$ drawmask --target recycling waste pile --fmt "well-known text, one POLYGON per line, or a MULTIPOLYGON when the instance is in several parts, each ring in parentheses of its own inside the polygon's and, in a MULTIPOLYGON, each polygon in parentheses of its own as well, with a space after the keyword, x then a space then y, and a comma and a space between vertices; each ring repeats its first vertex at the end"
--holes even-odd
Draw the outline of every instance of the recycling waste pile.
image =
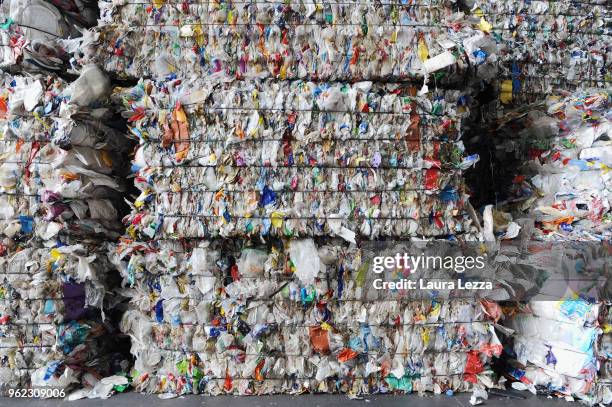
MULTIPOLYGON (((495 58, 498 63, 497 81, 493 82, 499 92, 499 98, 503 104, 522 103, 538 101, 557 90, 571 90, 577 87, 607 87, 612 80, 610 41, 612 37, 612 18, 608 1, 602 0, 579 1, 569 0, 541 1, 519 0, 499 1, 477 0, 464 2, 473 17, 479 16, 483 19, 481 27, 494 39, 496 46, 495 58)), ((494 112, 502 112, 503 108, 497 107, 494 112)), ((482 52, 487 52, 487 48, 482 48, 482 52)))
POLYGON ((57 77, 41 75, 22 76, 3 74, 0 92, 0 121, 2 128, 0 174, 1 183, 0 202, 1 214, 0 277, 2 284, 0 295, 0 383, 21 389, 30 385, 42 388, 67 389, 81 383, 91 388, 104 376, 109 376, 122 360, 116 360, 108 334, 116 329, 105 323, 105 293, 109 290, 108 275, 113 268, 108 256, 107 245, 118 238, 122 230, 116 207, 124 187, 117 177, 122 175, 126 162, 119 159, 127 153, 128 140, 113 129, 105 125, 111 112, 100 103, 104 95, 99 91, 105 86, 88 86, 94 82, 101 84, 102 72, 91 66, 78 80, 69 84, 57 77), (94 100, 97 107, 89 107, 94 100))
POLYGON ((507 191, 504 201, 500 203, 501 212, 496 226, 501 229, 506 228, 511 217, 520 218, 529 214, 534 223, 534 233, 538 239, 551 240, 608 241, 612 235, 612 217, 610 198, 612 191, 612 143, 609 136, 612 126, 612 112, 610 100, 612 89, 599 89, 591 88, 558 95, 551 95, 544 101, 508 112, 499 122, 496 137, 500 137, 496 148, 499 157, 521 163, 507 191))
MULTIPOLYGON (((491 33, 496 39, 499 68, 498 99, 488 106, 489 119, 492 123, 496 160, 509 179, 496 179, 504 188, 489 218, 495 236, 504 240, 511 258, 524 246, 543 241, 548 243, 545 252, 575 251, 575 270, 595 267, 582 261, 592 242, 609 244, 611 236, 610 192, 610 81, 610 51, 611 20, 609 4, 604 1, 516 1, 500 2, 476 1, 470 6, 472 14, 481 15, 491 23, 491 33)), ((609 333, 607 318, 610 309, 609 292, 599 301, 575 298, 568 292, 567 301, 556 302, 556 298, 533 300, 524 305, 504 310, 508 316, 501 324, 515 329, 502 358, 510 361, 507 372, 518 388, 563 394, 591 403, 610 403, 612 396, 609 373, 609 333), (551 337, 554 331, 562 334, 551 337)), ((531 251, 525 263, 531 267, 550 263, 550 258, 541 260, 540 247, 531 251)), ((600 270, 610 270, 609 262, 600 266, 600 270)), ((585 277, 579 273, 577 281, 585 277)))
POLYGON ((55 72, 62 72, 67 67, 76 67, 76 60, 71 61, 72 56, 68 52, 74 47, 74 43, 80 43, 81 32, 95 25, 99 16, 98 8, 95 2, 84 0, 54 1, 50 2, 42 0, 7 0, 0 5, 0 10, 3 20, 0 25, 0 68, 10 70, 41 70, 55 72))
POLYGON ((391 298, 369 286, 362 250, 334 241, 316 242, 311 239, 271 240, 265 245, 258 241, 216 239, 187 245, 178 241, 169 243, 124 241, 119 245, 119 255, 130 260, 123 273, 126 280, 133 281, 133 308, 124 315, 121 328, 132 336, 132 351, 136 357, 131 384, 139 391, 169 394, 186 394, 190 393, 251 395, 272 393, 341 392, 356 396, 371 393, 424 391, 447 392, 470 390, 475 384, 494 386, 493 373, 488 365, 492 356, 501 352, 501 346, 493 329, 498 306, 470 300, 439 302, 426 298, 422 300, 391 298))
POLYGON ((356 235, 368 238, 387 236, 401 237, 458 234, 475 231, 464 207, 467 198, 461 172, 476 163, 478 157, 465 155, 460 137, 463 117, 469 114, 468 96, 452 89, 417 97, 415 87, 398 84, 379 85, 368 82, 349 84, 290 81, 241 82, 214 86, 207 83, 191 86, 180 80, 144 81, 130 89, 119 89, 112 97, 124 102, 131 133, 139 137, 140 143, 133 164, 140 195, 134 202, 135 210, 129 217, 128 233, 139 238, 203 238, 219 236, 340 236, 353 243, 356 235))
MULTIPOLYGON (((508 112, 499 122, 494 137, 499 137, 497 154, 508 162, 521 163, 503 201, 489 214, 494 233, 518 240, 525 239, 518 234, 521 227, 526 228, 532 240, 546 243, 546 253, 556 253, 548 257, 536 254, 531 256, 529 264, 550 264, 551 258, 558 257, 556 251, 575 251, 575 262, 567 270, 577 272, 573 277, 580 280, 588 269, 610 270, 610 262, 598 263, 589 260, 588 248, 610 241, 612 227, 610 207, 610 166, 612 162, 610 90, 590 88, 548 97, 545 101, 508 112)), ((606 320, 609 309, 608 295, 599 300, 586 296, 570 297, 562 301, 535 300, 505 312, 510 316, 502 324, 516 332, 508 350, 510 358, 509 374, 520 381, 515 387, 535 390, 535 386, 544 386, 550 391, 554 391, 588 401, 609 404, 612 400, 612 388, 609 376, 609 324, 606 320)), ((516 249, 522 242, 507 245, 516 249)))
MULTIPOLYGON (((483 403, 489 390, 505 387, 578 399, 590 404, 610 404, 610 302, 589 297, 594 288, 582 286, 553 300, 506 301, 514 291, 558 289, 549 271, 563 270, 566 276, 611 268, 599 255, 612 238, 610 204, 612 146, 610 142, 610 9, 604 0, 370 2, 178 1, 79 1, 11 0, 1 3, 0 189, 0 386, 68 389, 69 399, 104 398, 128 388, 170 399, 184 394, 235 395, 341 393, 357 398, 369 394, 473 391, 472 404, 483 403), (423 243, 474 244, 499 268, 489 275, 496 283, 494 296, 463 298, 423 290, 423 296, 373 289, 371 263, 384 242, 388 252, 409 252, 423 243), (473 189, 464 176, 481 161, 466 139, 489 127, 480 137, 493 137, 494 161, 511 167, 512 179, 494 180, 503 193, 479 209, 469 204, 473 189), (121 354, 116 342, 122 335, 130 338, 132 360, 121 354)), ((391 270, 387 279, 399 281, 407 270, 391 270)))
POLYGON ((468 194, 461 173, 479 160, 465 153, 461 135, 473 101, 469 92, 448 85, 472 64, 476 47, 494 47, 477 26, 481 23, 449 8, 393 7, 372 4, 222 3, 208 2, 146 5, 101 3, 102 24, 83 38, 80 61, 101 63, 107 70, 141 79, 135 87, 117 89, 112 98, 124 106, 130 133, 140 141, 133 162, 136 186, 141 192, 125 220, 127 232, 117 250, 117 263, 131 292, 133 308, 124 318, 121 329, 131 335, 136 360, 131 382, 140 391, 169 393, 252 394, 313 391, 344 392, 356 395, 384 391, 455 391, 493 382, 486 373, 490 357, 501 352, 490 322, 479 307, 451 301, 443 305, 431 300, 402 306, 382 315, 380 310, 392 304, 363 301, 341 282, 368 264, 334 260, 320 277, 313 266, 322 251, 355 253, 357 239, 463 236, 476 240, 480 232, 466 209, 468 194), (474 343, 453 353, 440 339, 473 334, 474 343), (429 326, 412 326, 433 311, 438 340, 429 326), (315 273, 283 287, 287 267, 297 275, 315 273), (359 321, 344 320, 352 308, 361 310, 359 321), (423 339, 403 349, 406 334, 423 339), (268 245, 266 250, 249 249, 253 241, 268 245), (405 80, 416 77, 428 79, 426 86, 405 80), (331 279, 341 288, 330 289, 322 282, 331 279), (209 249, 208 245, 224 248, 233 242, 235 250, 209 249), (281 238, 283 243, 270 249, 270 240, 281 238), (404 321, 399 310, 416 314, 404 321), (376 328, 397 320, 397 327, 376 328))
POLYGON ((448 67, 449 73, 460 77, 473 64, 488 66, 495 62, 493 41, 483 35, 479 19, 468 16, 444 1, 435 0, 427 4, 393 4, 370 2, 334 2, 326 3, 308 2, 190 1, 179 3, 161 1, 152 3, 100 1, 100 24, 83 35, 80 46, 69 49, 79 63, 96 63, 121 76, 161 78, 173 74, 182 79, 198 76, 214 81, 226 81, 234 79, 251 79, 368 80, 417 77, 448 67))
POLYGON ((469 113, 469 96, 449 89, 418 96, 414 85, 362 82, 351 84, 270 80, 257 83, 193 84, 172 78, 166 81, 141 81, 135 88, 117 88, 112 98, 123 102, 130 130, 141 141, 134 158, 135 183, 141 193, 134 201, 132 213, 125 218, 127 233, 117 248, 117 260, 134 305, 124 318, 121 329, 130 334, 135 361, 131 384, 138 390, 157 393, 260 394, 283 392, 344 392, 355 395, 391 391, 454 391, 494 385, 487 362, 502 350, 490 319, 479 302, 422 300, 418 302, 363 298, 361 285, 349 281, 368 272, 368 265, 352 242, 380 237, 445 236, 451 234, 477 240, 479 232, 464 208, 466 197, 461 171, 474 164, 478 157, 464 156, 460 140, 462 116, 469 113), (269 246, 274 239, 283 238, 282 244, 269 246))

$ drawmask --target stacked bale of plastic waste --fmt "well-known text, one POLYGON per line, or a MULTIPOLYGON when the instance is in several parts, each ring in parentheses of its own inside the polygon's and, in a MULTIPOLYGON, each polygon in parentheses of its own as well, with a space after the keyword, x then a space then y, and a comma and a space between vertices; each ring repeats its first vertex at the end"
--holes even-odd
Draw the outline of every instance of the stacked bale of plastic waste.
POLYGON ((501 313, 495 304, 470 299, 443 301, 406 296, 399 291, 380 291, 373 288, 369 266, 371 253, 362 248, 348 247, 340 242, 305 239, 253 241, 230 239, 206 241, 139 242, 125 239, 119 247, 119 254, 130 261, 123 275, 133 286, 133 310, 126 312, 121 328, 132 336, 132 351, 136 357, 132 383, 139 391, 168 393, 251 394, 320 392, 343 392, 353 395, 394 392, 442 392, 465 391, 477 386, 492 386, 495 380, 488 364, 490 357, 502 351, 492 326, 501 313))
MULTIPOLYGON (((553 240, 610 241, 612 222, 610 209, 612 148, 609 136, 612 120, 612 111, 610 107, 610 91, 603 89, 586 89, 547 98, 544 103, 522 108, 508 113, 499 123, 498 137, 500 141, 497 147, 500 157, 512 151, 516 160, 525 162, 517 171, 502 205, 510 214, 520 218, 530 214, 535 223, 534 231, 539 239, 553 240)), ((499 217, 501 227, 505 225, 504 217, 499 217)))
MULTIPOLYGON (((612 81, 611 70, 610 45, 612 17, 609 12, 609 3, 603 0, 596 0, 587 2, 567 0, 561 0, 552 2, 516 0, 510 1, 475 1, 464 1, 465 8, 469 8, 470 15, 481 19, 481 27, 493 37, 497 45, 496 55, 500 70, 498 77, 499 100, 504 104, 533 102, 542 99, 557 89, 566 90, 587 86, 605 87, 612 81)), ((486 58, 486 49, 479 53, 486 58)))
POLYGON ((467 191, 460 173, 479 159, 465 154, 460 138, 472 99, 451 84, 478 63, 485 77, 495 75, 494 41, 482 33, 479 22, 443 1, 431 5, 360 3, 351 4, 202 2, 136 4, 101 1, 101 25, 86 33, 73 53, 76 63, 100 62, 107 71, 141 80, 136 87, 117 90, 113 97, 123 105, 131 134, 141 142, 133 161, 136 187, 141 191, 125 221, 127 232, 116 250, 116 260, 133 300, 121 328, 130 335, 136 360, 131 379, 138 390, 178 394, 194 392, 248 394, 313 391, 361 393, 396 391, 452 391, 493 384, 487 373, 489 358, 500 350, 491 326, 491 317, 478 302, 384 301, 381 294, 368 301, 351 277, 363 281, 368 271, 356 245, 362 239, 399 238, 478 238, 479 232, 467 213, 467 191))
POLYGON ((479 22, 459 11, 456 4, 437 0, 424 4, 390 4, 371 2, 320 4, 313 2, 278 2, 188 1, 180 4, 160 2, 143 3, 100 1, 100 25, 83 36, 82 43, 75 51, 75 61, 102 64, 107 71, 131 77, 165 77, 173 74, 182 79, 203 75, 212 81, 270 78, 320 80, 379 80, 420 78, 425 70, 432 72, 447 66, 446 77, 461 78, 471 65, 479 62, 481 70, 495 61, 491 40, 483 37, 479 22), (477 49, 485 50, 489 58, 474 54, 477 49))
POLYGON ((526 389, 536 392, 564 395, 568 399, 576 397, 592 403, 602 402, 608 405, 612 400, 611 388, 599 384, 598 372, 600 365, 598 358, 598 342, 601 331, 597 321, 601 305, 581 299, 569 299, 561 301, 531 301, 528 308, 507 321, 503 325, 516 331, 511 354, 515 359, 511 361, 508 373, 516 381, 511 386, 517 389, 526 389))
POLYGON ((468 114, 468 95, 450 89, 419 95, 414 85, 361 82, 353 84, 295 81, 232 82, 224 84, 169 78, 165 80, 143 80, 136 87, 116 89, 113 98, 123 103, 130 131, 140 142, 133 161, 135 184, 142 193, 134 200, 132 213, 124 218, 128 231, 117 249, 117 262, 131 293, 133 306, 123 319, 122 330, 131 336, 135 364, 131 382, 138 390, 173 394, 200 393, 267 394, 281 392, 347 392, 353 394, 396 391, 454 391, 494 385, 488 361, 502 350, 492 328, 499 315, 494 305, 467 300, 438 301, 428 298, 390 300, 384 291, 373 291, 367 257, 354 244, 363 239, 457 236, 475 240, 479 233, 466 212, 467 193, 460 173, 478 159, 465 156, 460 139, 463 120, 468 114))
POLYGON ((609 301, 609 288, 596 283, 600 276, 609 281, 610 258, 606 248, 611 239, 612 221, 610 209, 610 172, 612 146, 609 136, 611 126, 610 91, 603 89, 586 89, 547 98, 545 102, 509 112, 501 122, 497 136, 505 138, 498 146, 500 152, 513 151, 525 164, 518 169, 507 195, 497 210, 489 213, 492 232, 509 237, 517 237, 515 246, 530 246, 529 255, 522 261, 540 268, 542 280, 549 280, 542 286, 550 298, 538 297, 508 313, 514 316, 503 323, 515 331, 507 351, 512 359, 510 375, 522 383, 515 383, 514 387, 555 393, 588 401, 610 403, 612 394, 605 370, 607 364, 606 339, 601 336, 609 301), (569 262, 559 265, 552 260, 569 253, 569 262), (560 276, 565 283, 555 288, 554 278, 560 276), (603 257, 589 254, 594 251, 604 251, 603 257), (518 224, 526 230, 520 236, 518 224), (537 241, 544 242, 545 252, 537 241), (548 258, 537 253, 550 253, 548 258))
POLYGON ((505 318, 499 327, 504 336, 505 347, 503 357, 506 376, 514 389, 531 391, 535 394, 555 395, 570 400, 577 398, 590 404, 602 403, 609 404, 612 400, 612 393, 606 369, 609 356, 606 352, 606 339, 602 334, 609 302, 602 295, 601 289, 609 279, 610 259, 608 249, 598 244, 536 242, 527 242, 527 255, 517 256, 517 246, 505 245, 508 255, 515 267, 536 271, 533 280, 538 283, 531 299, 504 309, 505 318))
POLYGON ((75 44, 75 39, 81 36, 83 30, 96 25, 99 12, 96 2, 88 0, 47 1, 43 0, 12 0, 3 2, 0 8, 0 13, 2 20, 0 27, 0 67, 4 69, 23 69, 41 71, 52 71, 61 72, 75 60, 71 61, 71 53, 75 44))
POLYGON ((112 344, 107 335, 109 327, 104 322, 104 297, 108 288, 107 275, 113 267, 108 258, 106 245, 119 237, 122 227, 116 210, 124 188, 117 176, 125 170, 125 163, 120 160, 127 152, 128 140, 109 125, 113 112, 101 103, 109 89, 109 82, 96 67, 89 67, 75 82, 69 84, 55 76, 23 76, 3 74, 0 92, 0 120, 2 131, 0 168, 1 234, 0 278, 2 282, 0 305, 1 336, 0 341, 0 382, 5 386, 20 388, 29 386, 67 389, 74 384, 96 385, 101 375, 109 375, 113 368, 108 346, 112 344))
POLYGON ((503 359, 509 359, 508 371, 514 387, 589 401, 609 403, 612 395, 605 371, 607 357, 597 313, 605 314, 609 304, 607 291, 582 293, 576 283, 580 281, 596 284, 595 278, 586 275, 585 270, 595 269, 596 273, 607 274, 611 265, 598 262, 587 253, 598 248, 604 250, 610 239, 609 167, 610 163, 609 145, 610 17, 607 3, 596 1, 587 3, 570 1, 544 2, 517 1, 505 2, 465 2, 471 15, 481 17, 483 25, 496 41, 499 66, 498 82, 493 82, 498 98, 482 108, 483 118, 493 124, 491 133, 495 155, 495 178, 499 185, 495 205, 484 210, 485 236, 501 239, 504 254, 522 267, 536 270, 535 282, 542 294, 513 309, 504 309, 510 317, 502 324, 514 330, 509 336, 503 359), (560 258, 568 260, 563 267, 555 262, 560 258))
POLYGON ((124 101, 131 132, 141 140, 133 162, 137 186, 142 192, 134 204, 137 208, 128 219, 130 232, 134 236, 151 238, 237 236, 341 236, 352 242, 355 235, 371 238, 383 237, 438 236, 468 232, 471 221, 464 206, 467 201, 466 189, 460 173, 475 163, 479 157, 465 156, 460 138, 463 117, 469 114, 468 95, 452 90, 442 90, 418 97, 415 87, 403 85, 381 85, 365 82, 353 84, 269 81, 257 83, 238 82, 216 86, 203 83, 202 87, 184 84, 179 80, 157 81, 144 81, 135 87, 120 91, 113 96, 124 101))

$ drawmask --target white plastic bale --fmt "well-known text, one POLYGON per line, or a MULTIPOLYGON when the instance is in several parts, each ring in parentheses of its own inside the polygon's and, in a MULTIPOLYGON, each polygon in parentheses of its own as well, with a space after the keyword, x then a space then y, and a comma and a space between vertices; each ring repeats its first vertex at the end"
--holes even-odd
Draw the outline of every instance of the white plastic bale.
POLYGON ((3 136, 0 142, 0 199, 3 209, 0 221, 1 246, 0 265, 0 314, 3 341, 0 362, 3 374, 0 382, 14 387, 53 387, 67 389, 87 382, 84 372, 91 368, 105 375, 110 367, 109 352, 104 346, 105 297, 109 289, 106 277, 113 268, 108 258, 105 240, 118 237, 121 227, 115 205, 123 187, 116 178, 122 166, 121 159, 127 143, 112 140, 119 137, 117 132, 99 122, 108 113, 103 100, 95 100, 100 110, 74 106, 71 102, 72 91, 66 82, 54 76, 2 74, 0 90, 3 110, 0 120, 3 136), (83 117, 81 108, 92 114, 88 118, 83 117))

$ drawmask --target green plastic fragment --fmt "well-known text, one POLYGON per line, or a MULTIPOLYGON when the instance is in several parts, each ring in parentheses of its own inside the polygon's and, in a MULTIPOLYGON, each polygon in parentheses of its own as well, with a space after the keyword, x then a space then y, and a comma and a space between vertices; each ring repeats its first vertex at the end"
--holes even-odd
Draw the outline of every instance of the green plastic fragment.
POLYGON ((185 375, 186 374, 188 370, 189 364, 187 359, 183 359, 182 361, 178 362, 176 366, 178 371, 181 375, 185 375))
POLYGON ((385 378, 391 390, 402 390, 408 393, 412 392, 412 378, 409 376, 404 376, 399 379, 394 376, 390 375, 385 378))
POLYGON ((8 30, 10 27, 14 22, 12 18, 7 18, 4 23, 0 26, 3 30, 8 30))

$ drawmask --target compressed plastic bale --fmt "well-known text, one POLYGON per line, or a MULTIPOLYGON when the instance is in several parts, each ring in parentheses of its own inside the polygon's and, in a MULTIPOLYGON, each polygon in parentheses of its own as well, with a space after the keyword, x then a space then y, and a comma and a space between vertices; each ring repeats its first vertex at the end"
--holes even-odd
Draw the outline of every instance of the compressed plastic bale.
POLYGON ((467 197, 460 174, 478 160, 477 156, 463 156, 463 143, 459 141, 462 118, 467 114, 469 96, 453 91, 440 92, 441 97, 415 96, 416 89, 400 85, 380 85, 364 82, 352 85, 268 81, 256 84, 237 83, 224 86, 216 91, 210 83, 181 84, 171 80, 168 84, 145 82, 131 89, 117 89, 114 98, 127 102, 131 133, 140 138, 141 143, 133 162, 137 186, 142 192, 135 202, 129 233, 149 238, 175 235, 179 229, 184 237, 203 238, 209 236, 274 235, 297 236, 322 235, 342 236, 351 242, 355 234, 375 238, 379 236, 436 235, 469 232, 473 229, 463 207, 467 197), (171 104, 165 89, 172 89, 172 98, 201 101, 192 106, 171 104), (167 109, 155 110, 147 108, 151 100, 167 105, 167 109), (241 106, 229 106, 237 98, 241 99, 241 106), (256 94, 259 101, 249 100, 249 94, 256 94))
POLYGON ((103 25, 85 41, 82 48, 93 48, 86 59, 105 63, 108 70, 137 77, 178 75, 187 78, 195 71, 201 71, 220 81, 231 79, 273 77, 281 79, 320 78, 327 80, 400 78, 426 74, 434 58, 453 52, 461 57, 456 66, 450 57, 441 67, 457 66, 459 72, 469 65, 479 77, 497 82, 502 104, 538 99, 558 87, 572 89, 586 82, 591 85, 605 85, 610 62, 606 41, 592 41, 595 36, 609 37, 609 18, 602 0, 588 5, 566 1, 553 8, 545 3, 518 0, 509 2, 476 1, 465 6, 442 4, 433 9, 421 5, 386 7, 370 3, 333 5, 320 9, 293 3, 280 9, 273 4, 251 6, 238 4, 221 6, 211 3, 188 4, 186 11, 179 12, 163 5, 153 14, 132 4, 101 3, 103 25), (164 53, 157 50, 169 48, 168 44, 181 44, 182 52, 164 53), (452 25, 457 31, 449 36, 440 29, 445 25, 452 25), (384 50, 373 55, 368 49, 384 50), (100 37, 109 47, 100 46, 100 37), (236 52, 227 52, 227 46, 236 52))
POLYGON ((121 137, 118 132, 101 124, 95 119, 84 119, 82 128, 75 121, 60 117, 62 109, 72 109, 66 83, 53 78, 46 84, 42 78, 6 77, 4 96, 7 108, 3 122, 4 136, 2 144, 6 157, 0 170, 3 177, 1 182, 5 193, 1 197, 14 208, 23 208, 22 212, 9 210, 2 222, 12 224, 17 217, 26 227, 26 233, 32 231, 44 240, 49 239, 64 230, 70 229, 71 235, 91 234, 90 229, 95 229, 94 234, 117 236, 118 226, 115 206, 123 187, 112 174, 122 170, 123 163, 113 158, 113 151, 123 151, 128 145, 113 139, 121 137), (30 110, 26 104, 28 98, 32 99, 30 110), (48 87, 46 92, 39 91, 44 85, 48 87), (76 139, 71 139, 73 133, 76 139))
POLYGON ((519 314, 503 324, 516 331, 514 338, 514 353, 516 360, 509 371, 510 375, 529 386, 546 386, 550 391, 580 398, 593 403, 601 401, 602 394, 598 390, 597 375, 600 365, 597 359, 596 346, 601 330, 597 324, 599 305, 586 303, 582 298, 557 301, 535 301, 530 303, 533 309, 531 314, 519 314), (581 320, 582 316, 587 316, 587 321, 581 320))
POLYGON ((104 335, 108 328, 102 324, 99 314, 103 306, 104 293, 108 289, 104 276, 109 265, 104 251, 97 255, 91 255, 91 249, 81 246, 64 246, 59 249, 39 248, 26 248, 16 253, 4 253, 1 275, 3 282, 1 313, 3 320, 2 328, 3 336, 2 353, 6 368, 10 368, 15 378, 2 382, 19 387, 26 386, 35 381, 37 386, 59 387, 68 386, 80 378, 91 360, 98 360, 97 365, 91 365, 103 371, 107 368, 103 365, 104 343, 104 335), (85 255, 89 263, 82 265, 85 255), (46 377, 46 383, 41 383, 42 377, 46 377), (60 378, 64 373, 69 380, 60 378))
POLYGON ((523 301, 505 309, 507 317, 502 320, 499 327, 505 338, 505 369, 513 380, 512 387, 520 390, 541 391, 569 398, 577 398, 589 404, 601 403, 610 398, 605 377, 605 352, 602 353, 603 339, 602 335, 606 330, 604 317, 609 295, 609 280, 610 258, 606 245, 594 239, 590 241, 584 237, 595 236, 597 230, 582 229, 579 234, 549 236, 533 233, 534 227, 525 219, 519 219, 528 232, 505 241, 502 246, 505 260, 519 271, 520 278, 513 281, 516 289, 531 292, 523 301))
POLYGON ((130 145, 121 134, 101 121, 112 118, 102 100, 96 100, 97 109, 74 106, 70 84, 56 77, 3 75, 0 93, 2 110, 0 119, 3 135, 0 145, 3 158, 0 167, 2 213, 0 223, 0 278, 2 282, 0 313, 2 320, 2 384, 20 388, 29 386, 61 388, 65 390, 91 382, 91 372, 101 375, 113 373, 116 355, 108 336, 112 328, 105 319, 108 309, 105 300, 111 288, 108 278, 112 265, 108 259, 106 243, 120 235, 121 225, 117 208, 124 187, 117 177, 124 169, 121 157, 130 145))
POLYGON ((161 78, 173 75, 183 78, 206 75, 213 81, 248 80, 269 78, 290 79, 354 80, 422 77, 425 73, 422 62, 451 50, 457 55, 458 63, 449 63, 447 71, 457 78, 469 65, 468 56, 462 52, 463 41, 481 31, 478 20, 471 19, 454 7, 442 2, 428 7, 395 5, 391 7, 372 2, 337 4, 321 7, 295 2, 283 3, 282 7, 275 3, 245 4, 219 4, 212 2, 186 3, 181 11, 161 3, 153 13, 130 3, 100 2, 101 23, 80 47, 88 50, 82 60, 100 63, 109 71, 138 78, 145 76, 161 78), (163 52, 174 45, 176 52, 163 52), (452 33, 446 27, 453 27, 452 33))
MULTIPOLYGON (((511 129, 515 136, 511 139, 519 159, 525 160, 526 164, 519 168, 508 192, 508 203, 503 209, 516 217, 532 217, 536 223, 537 239, 604 241, 610 239, 610 173, 608 169, 611 164, 609 132, 611 124, 610 117, 609 91, 604 89, 587 89, 564 95, 550 96, 544 105, 537 105, 524 109, 528 111, 527 116, 516 117, 516 113, 509 113, 499 127, 502 135, 511 129)), ((498 148, 501 152, 506 147, 500 143, 498 148)))
POLYGON ((497 1, 475 1, 470 4, 471 14, 479 17, 485 26, 490 25, 488 32, 498 45, 496 55, 499 68, 498 80, 501 92, 500 99, 504 105, 522 104, 526 101, 536 101, 545 97, 556 89, 571 90, 578 87, 587 86, 605 87, 610 78, 606 74, 609 70, 610 60, 603 55, 609 55, 609 50, 606 45, 610 32, 609 28, 610 18, 605 1, 595 1, 587 5, 568 1, 561 1, 552 5, 545 2, 532 2, 518 0, 505 2, 497 1), (508 89, 501 89, 507 84, 508 89))
POLYGON ((0 50, 0 66, 10 69, 21 68, 33 71, 59 71, 69 66, 70 57, 61 41, 63 38, 78 37, 82 35, 80 31, 95 24, 97 17, 96 7, 88 2, 83 2, 79 0, 66 2, 49 2, 41 0, 11 0, 3 3, 0 12, 4 21, 0 35, 3 44, 0 50))
MULTIPOLYGON (((131 337, 135 362, 131 383, 137 390, 152 393, 258 394, 316 392, 362 393, 463 390, 494 384, 488 361, 502 350, 489 319, 477 303, 450 301, 445 306, 428 298, 404 302, 363 288, 358 249, 346 250, 346 243, 335 241, 315 254, 314 236, 335 236, 356 244, 356 238, 460 235, 475 240, 480 234, 462 211, 468 197, 460 174, 478 160, 477 156, 465 156, 461 139, 463 121, 470 114, 470 95, 450 89, 417 92, 415 85, 403 83, 284 81, 288 78, 337 79, 390 79, 433 73, 434 64, 422 65, 430 57, 444 53, 478 31, 462 26, 459 37, 441 39, 438 27, 423 34, 397 27, 399 47, 412 43, 413 51, 371 62, 360 49, 346 70, 334 69, 333 49, 321 57, 329 64, 312 65, 308 49, 302 59, 292 59, 290 51, 265 63, 259 58, 246 58, 239 71, 223 69, 235 63, 234 56, 220 55, 205 81, 191 75, 206 68, 206 58, 196 67, 175 62, 186 54, 165 55, 134 46, 140 32, 132 30, 117 43, 117 36, 128 19, 133 27, 144 15, 128 5, 102 11, 105 19, 119 23, 90 36, 83 46, 87 55, 83 60, 101 58, 96 43, 115 43, 114 57, 104 59, 106 69, 135 76, 150 75, 159 80, 142 80, 133 88, 115 89, 113 99, 122 104, 132 134, 141 141, 132 161, 136 187, 141 191, 126 222, 126 235, 118 247, 115 261, 130 289, 131 307, 122 320, 121 329, 131 337), (241 248, 242 238, 254 236, 265 242, 275 235, 290 239, 286 246, 241 248), (281 79, 250 82, 255 77, 281 79)), ((295 29, 300 41, 345 41, 331 27, 320 35, 316 28, 295 29)), ((163 30, 162 42, 182 35, 181 42, 200 35, 201 26, 186 23, 178 29, 163 30)), ((364 50, 385 33, 362 26, 364 50)), ((435 72, 454 64, 463 65, 469 57, 455 52, 435 72)), ((272 27, 265 47, 285 46, 272 27)), ((208 6, 194 3, 184 15, 208 6)), ((236 39, 243 35, 243 25, 235 25, 236 39)), ((462 21, 462 14, 446 21, 462 21)), ((211 28, 205 35, 218 36, 211 28)))
POLYGON ((197 244, 191 252, 190 246, 158 242, 123 242, 118 249, 124 282, 134 286, 133 308, 125 314, 121 328, 133 337, 132 353, 137 357, 132 379, 136 388, 145 392, 261 394, 310 391, 337 392, 364 394, 383 391, 424 391, 469 390, 473 383, 492 383, 484 378, 492 373, 487 367, 488 359, 502 351, 491 322, 477 302, 456 300, 438 303, 431 300, 390 299, 380 292, 378 301, 363 296, 359 274, 361 249, 349 249, 339 241, 318 248, 324 268, 313 282, 302 284, 291 270, 290 253, 275 244, 269 249, 262 276, 242 275, 234 267, 244 255, 251 258, 253 250, 265 252, 264 247, 246 247, 241 250, 238 241, 217 241, 197 244), (197 276, 202 276, 203 257, 208 265, 207 278, 214 278, 215 289, 202 292, 197 288, 197 276), (204 315, 197 310, 203 306, 209 309, 204 315), (196 256, 198 260, 186 261, 189 256, 196 256))

